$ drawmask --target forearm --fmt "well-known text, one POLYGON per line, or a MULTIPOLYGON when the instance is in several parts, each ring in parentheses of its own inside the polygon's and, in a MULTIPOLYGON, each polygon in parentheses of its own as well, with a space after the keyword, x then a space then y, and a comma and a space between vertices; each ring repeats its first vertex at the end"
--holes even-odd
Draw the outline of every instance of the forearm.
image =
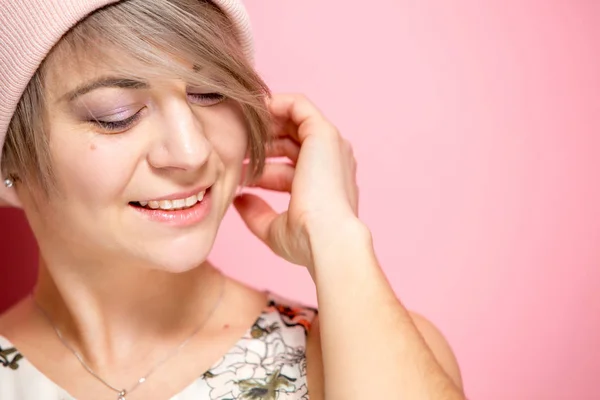
POLYGON ((334 230, 320 229, 311 234, 311 245, 313 253, 313 275, 317 288, 319 306, 322 353, 325 381, 325 400, 373 399, 378 398, 412 400, 456 400, 464 398, 461 391, 444 371, 416 327, 409 313, 397 299, 380 268, 375 256, 369 231, 361 224, 357 222, 334 230))

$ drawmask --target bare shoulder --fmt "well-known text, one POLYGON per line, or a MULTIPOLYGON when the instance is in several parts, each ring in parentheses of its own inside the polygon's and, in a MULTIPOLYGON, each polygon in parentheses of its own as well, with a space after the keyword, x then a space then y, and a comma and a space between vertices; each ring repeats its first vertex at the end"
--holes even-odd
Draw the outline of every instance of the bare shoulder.
POLYGON ((429 320, 423 316, 414 312, 410 312, 411 317, 416 327, 441 366, 458 387, 462 389, 463 387, 462 379, 458 363, 454 353, 449 343, 440 330, 429 320))
POLYGON ((12 342, 13 342, 15 338, 20 338, 27 335, 28 333, 32 331, 32 307, 29 298, 25 298, 14 305, 0 315, 0 335, 12 342))
POLYGON ((24 305, 25 301, 22 300, 9 308, 0 315, 0 335, 5 336, 12 329, 14 329, 15 325, 22 321, 24 316, 24 305))
POLYGON ((324 400, 324 377, 321 342, 319 322, 319 317, 317 314, 312 323, 308 336, 306 349, 307 367, 307 382, 311 400, 324 400))
MULTIPOLYGON (((429 320, 420 314, 413 312, 409 312, 415 326, 436 358, 437 361, 444 370, 459 388, 463 388, 462 378, 457 360, 453 351, 447 340, 439 329, 429 320)), ((320 335, 319 320, 317 315, 310 330, 307 345, 307 371, 308 383, 311 395, 311 400, 322 400, 324 397, 324 385, 322 351, 320 335)))

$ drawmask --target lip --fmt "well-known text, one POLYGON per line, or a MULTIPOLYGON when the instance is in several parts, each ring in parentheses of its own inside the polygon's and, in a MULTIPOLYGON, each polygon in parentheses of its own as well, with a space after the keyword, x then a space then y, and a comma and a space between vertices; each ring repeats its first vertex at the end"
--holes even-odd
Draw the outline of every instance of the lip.
POLYGON ((148 202, 152 201, 171 200, 185 199, 192 196, 197 194, 203 191, 208 191, 213 185, 207 185, 209 186, 204 186, 191 190, 183 192, 179 192, 159 197, 142 200, 137 200, 140 201, 148 202))
POLYGON ((202 201, 200 201, 190 208, 179 210, 173 210, 151 209, 141 207, 129 206, 133 209, 147 220, 164 224, 174 227, 184 227, 196 225, 204 220, 211 213, 212 194, 210 190, 208 190, 202 201))

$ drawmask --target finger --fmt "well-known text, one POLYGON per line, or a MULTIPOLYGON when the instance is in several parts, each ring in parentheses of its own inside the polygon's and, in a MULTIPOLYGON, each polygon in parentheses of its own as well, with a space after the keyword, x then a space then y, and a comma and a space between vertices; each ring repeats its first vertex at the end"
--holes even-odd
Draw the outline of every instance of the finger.
POLYGON ((305 96, 300 94, 277 94, 270 99, 268 105, 273 116, 277 119, 283 121, 290 118, 296 125, 300 125, 307 119, 315 117, 324 119, 324 117, 320 110, 305 96))
POLYGON ((306 137, 306 136, 313 132, 332 133, 338 132, 325 118, 318 108, 304 96, 300 95, 274 95, 269 102, 269 108, 274 118, 278 121, 282 121, 291 120, 298 128, 298 137, 301 143, 306 137), (308 129, 313 127, 319 129, 308 129))
POLYGON ((267 163, 261 176, 249 186, 281 192, 291 192, 295 171, 294 166, 284 163, 267 163))
POLYGON ((263 242, 270 246, 269 239, 269 230, 271 225, 278 214, 262 199, 260 197, 250 194, 242 194, 234 199, 233 203, 245 224, 251 232, 263 242))
POLYGON ((267 148, 266 154, 267 158, 278 157, 286 157, 295 164, 297 162, 300 151, 300 145, 295 141, 289 138, 279 138, 270 142, 267 148))
POLYGON ((284 118, 275 119, 275 123, 273 131, 273 135, 274 139, 287 137, 292 139, 297 143, 301 143, 298 134, 298 126, 292 121, 288 117, 284 118))

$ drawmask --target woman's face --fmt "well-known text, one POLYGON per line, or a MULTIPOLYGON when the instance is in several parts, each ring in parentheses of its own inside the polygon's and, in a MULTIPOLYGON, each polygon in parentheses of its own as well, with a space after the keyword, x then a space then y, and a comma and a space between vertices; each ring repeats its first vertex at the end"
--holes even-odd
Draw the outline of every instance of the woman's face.
POLYGON ((147 79, 131 78, 101 66, 83 69, 60 68, 49 67, 46 82, 47 107, 49 123, 48 130, 52 160, 60 195, 51 195, 50 200, 26 209, 40 243, 51 243, 53 253, 60 247, 77 257, 109 262, 118 261, 155 269, 174 271, 184 271, 197 266, 205 260, 212 246, 220 223, 237 189, 247 148, 248 134, 243 114, 237 104, 203 87, 193 87, 180 80, 151 77, 147 79))

